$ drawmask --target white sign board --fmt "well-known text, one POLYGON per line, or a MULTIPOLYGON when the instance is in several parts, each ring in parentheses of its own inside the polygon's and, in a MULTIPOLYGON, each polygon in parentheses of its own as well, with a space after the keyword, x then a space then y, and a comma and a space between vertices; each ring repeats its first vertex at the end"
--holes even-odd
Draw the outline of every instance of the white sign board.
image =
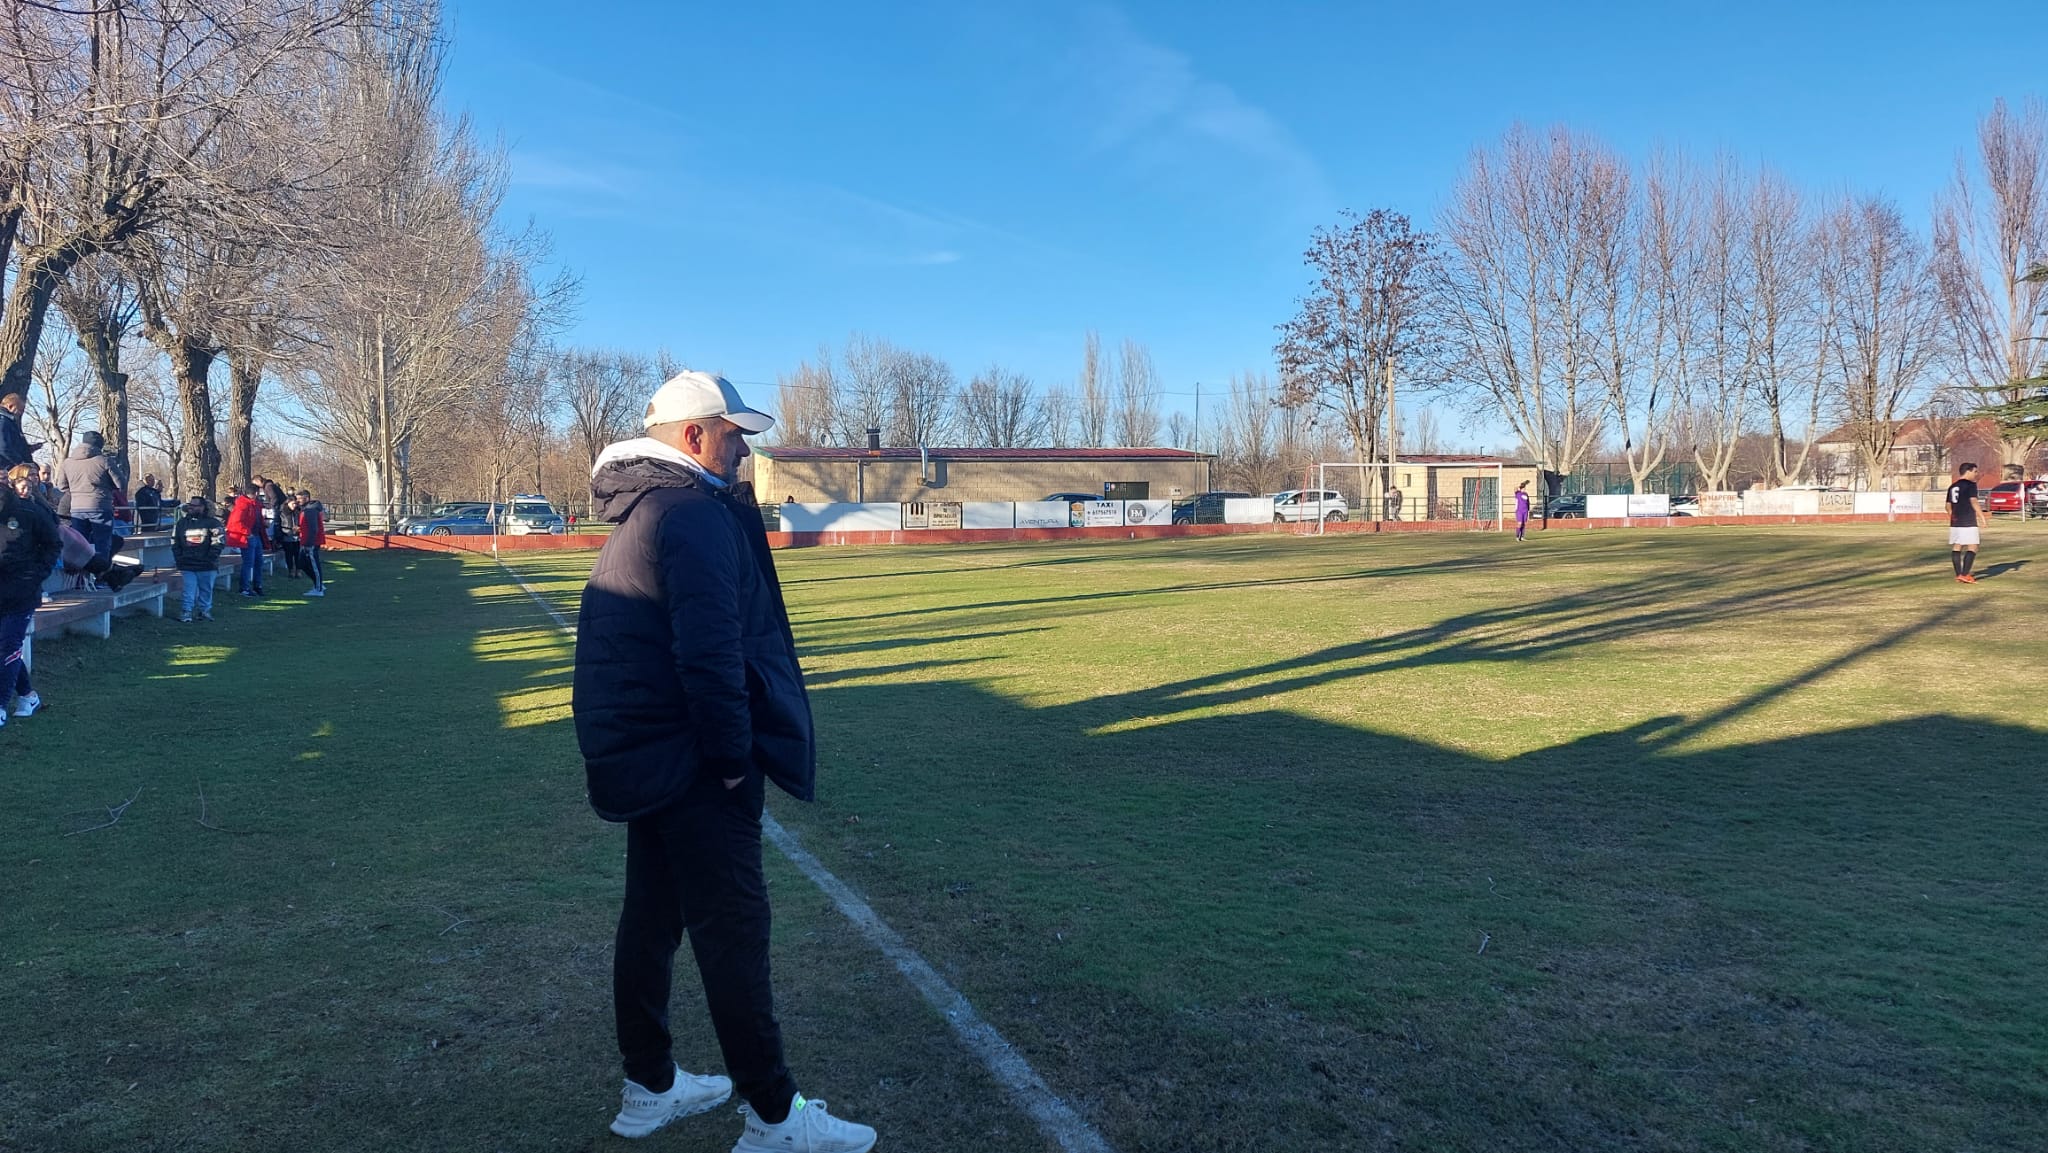
POLYGON ((784 504, 779 506, 779 526, 783 532, 825 532, 900 531, 902 523, 902 506, 896 503, 784 504))
POLYGON ((1626 494, 1599 494, 1586 496, 1586 516, 1590 519, 1620 519, 1629 515, 1629 503, 1630 497, 1626 494))
POLYGON ((1014 527, 1021 529, 1069 528, 1070 512, 1067 502, 1019 502, 1014 505, 1014 527))
POLYGON ((1630 494, 1627 503, 1627 516, 1632 517, 1662 517, 1670 515, 1670 498, 1668 494, 1630 494))
POLYGON ((1155 500, 1134 500, 1125 502, 1125 524, 1131 527, 1161 524, 1170 524, 1172 517, 1172 505, 1171 501, 1155 500))
POLYGON ((1791 515, 1794 511, 1792 498, 1794 494, 1786 491, 1750 489, 1743 494, 1742 511, 1744 515, 1791 515))
POLYGON ((966 502, 962 507, 962 527, 969 529, 1011 529, 1016 527, 1016 506, 1009 502, 966 502))
POLYGON ((1089 501, 1085 502, 1075 502, 1071 509, 1075 519, 1070 519, 1070 524, 1076 527, 1121 527, 1124 523, 1124 501, 1089 501))
POLYGON ((1223 518, 1225 524, 1271 524, 1274 519, 1274 500, 1270 497, 1226 498, 1224 502, 1223 518))

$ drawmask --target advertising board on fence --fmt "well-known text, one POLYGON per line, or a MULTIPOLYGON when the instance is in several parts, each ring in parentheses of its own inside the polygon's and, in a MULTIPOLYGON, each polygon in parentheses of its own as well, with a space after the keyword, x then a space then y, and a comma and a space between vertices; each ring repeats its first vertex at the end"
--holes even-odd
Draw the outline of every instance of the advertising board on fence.
POLYGON ((1070 512, 1069 527, 1119 527, 1123 525, 1123 501, 1074 501, 1069 506, 1070 512))
POLYGON ((902 528, 909 530, 919 529, 956 530, 962 527, 962 505, 957 502, 908 502, 902 506, 902 528))
POLYGON ((1818 499, 1818 512, 1824 514, 1849 514, 1857 511, 1857 494, 1852 492, 1843 492, 1823 491, 1815 494, 1818 499))
POLYGON ((1016 506, 1009 502, 967 502, 963 505, 962 518, 962 527, 973 530, 1010 529, 1016 527, 1016 506))
POLYGON ((1067 502, 1019 502, 1014 505, 1014 527, 1021 529, 1069 528, 1070 512, 1067 502))
POLYGON ((1586 517, 1593 519, 1620 519, 1629 515, 1629 496, 1625 494, 1589 494, 1586 498, 1586 517))
POLYGON ((1699 515, 1706 517, 1729 517, 1742 515, 1743 509, 1743 495, 1736 492, 1704 492, 1699 494, 1700 508, 1699 515))
POLYGON ((833 532, 898 531, 902 526, 902 506, 894 503, 812 503, 800 504, 784 503, 779 506, 779 529, 784 532, 833 532))
POLYGON ((1133 500, 1125 502, 1125 525, 1132 527, 1163 524, 1170 524, 1172 517, 1172 505, 1171 501, 1155 500, 1133 500))
POLYGON ((1661 517, 1670 515, 1670 494, 1649 493, 1628 495, 1626 508, 1628 517, 1661 517))
POLYGON ((1751 489, 1743 494, 1741 512, 1745 515, 1764 515, 1775 516, 1792 515, 1795 511, 1792 499, 1795 493, 1787 491, 1751 489))
POLYGON ((1274 501, 1271 497, 1225 498, 1224 503, 1223 518, 1225 524, 1271 524, 1275 518, 1274 501))

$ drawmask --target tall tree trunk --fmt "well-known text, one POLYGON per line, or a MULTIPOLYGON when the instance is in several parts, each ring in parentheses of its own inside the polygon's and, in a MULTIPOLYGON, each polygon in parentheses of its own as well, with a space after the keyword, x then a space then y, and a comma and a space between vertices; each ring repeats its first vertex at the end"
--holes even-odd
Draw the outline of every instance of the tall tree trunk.
POLYGON ((189 455, 181 489, 187 494, 217 495, 221 463, 208 377, 216 352, 201 343, 185 337, 168 341, 165 350, 170 359, 183 411, 189 455))
POLYGON ((105 440, 104 454, 124 476, 128 474, 131 437, 129 404, 127 392, 129 376, 121 370, 121 334, 113 330, 100 310, 86 301, 70 301, 69 296, 60 296, 58 303, 76 333, 78 346, 85 353, 97 376, 100 388, 99 408, 100 430, 105 440))
POLYGON ((63 246, 36 258, 24 257, 9 296, 4 314, 0 314, 0 396, 18 392, 25 397, 29 396, 34 365, 47 312, 58 286, 82 254, 75 246, 63 246))
POLYGON ((230 411, 228 415, 228 441, 225 452, 225 467, 231 482, 246 484, 251 479, 253 464, 253 413, 260 385, 264 359, 256 354, 231 352, 228 356, 231 378, 230 411))

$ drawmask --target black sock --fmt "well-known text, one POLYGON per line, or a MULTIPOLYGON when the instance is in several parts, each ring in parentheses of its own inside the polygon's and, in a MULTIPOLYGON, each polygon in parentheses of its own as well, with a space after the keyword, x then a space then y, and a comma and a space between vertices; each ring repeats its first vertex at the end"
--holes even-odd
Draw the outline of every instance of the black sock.
POLYGON ((1962 554, 1961 550, 1951 550, 1951 556, 1952 568, 1955 575, 1960 576, 1963 570, 1962 561, 1962 554))
POLYGON ((651 1081, 642 1083, 643 1087, 656 1094, 663 1094, 668 1092, 674 1085, 675 1070, 672 1062, 662 1077, 657 1079, 661 1084, 656 1084, 651 1081))
POLYGON ((1962 571, 1964 575, 1969 575, 1973 568, 1976 555, 1975 550, 1965 550, 1962 555, 1962 571))

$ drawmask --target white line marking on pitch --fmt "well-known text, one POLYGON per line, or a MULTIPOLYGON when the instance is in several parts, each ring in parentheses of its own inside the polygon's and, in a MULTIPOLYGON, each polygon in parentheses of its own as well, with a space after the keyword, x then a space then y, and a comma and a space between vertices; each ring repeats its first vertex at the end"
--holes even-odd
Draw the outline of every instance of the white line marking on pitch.
MULTIPOLYGON (((1009 1094, 1066 1153, 1115 1153, 1102 1136, 1048 1086, 1008 1041, 852 889, 802 846, 797 837, 764 811, 763 826, 766 838, 833 902, 840 912, 879 950, 943 1018, 1009 1094)), ((493 559, 568 637, 576 638, 576 626, 565 618, 515 569, 493 559)))

